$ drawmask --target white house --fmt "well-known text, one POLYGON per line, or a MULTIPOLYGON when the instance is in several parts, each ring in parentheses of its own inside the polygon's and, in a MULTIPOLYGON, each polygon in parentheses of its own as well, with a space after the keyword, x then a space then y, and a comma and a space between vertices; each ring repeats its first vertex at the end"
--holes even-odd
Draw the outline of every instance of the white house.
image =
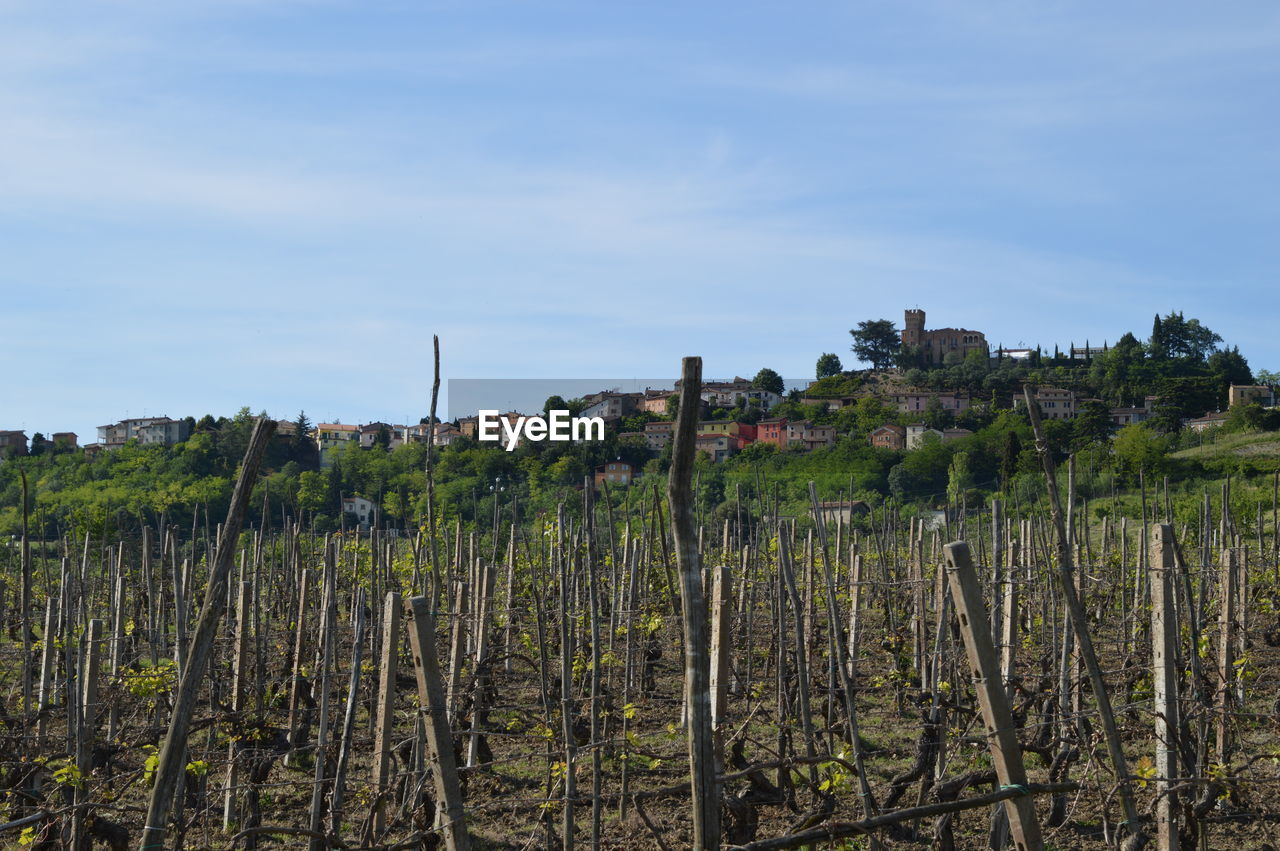
POLYGON ((944 436, 942 432, 936 429, 931 428, 922 423, 915 423, 906 426, 906 447, 909 451, 920 446, 925 439, 927 435, 934 435, 941 441, 944 436))
POLYGON ((375 504, 371 501, 362 497, 355 496, 342 498, 343 512, 354 515, 362 527, 368 527, 377 522, 378 510, 375 504))

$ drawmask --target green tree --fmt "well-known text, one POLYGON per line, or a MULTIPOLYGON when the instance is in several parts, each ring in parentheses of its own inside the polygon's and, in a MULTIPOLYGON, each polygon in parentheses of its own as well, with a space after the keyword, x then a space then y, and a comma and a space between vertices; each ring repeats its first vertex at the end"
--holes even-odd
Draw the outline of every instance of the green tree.
POLYGON ((326 480, 326 492, 323 512, 336 517, 341 510, 341 502, 344 490, 343 466, 335 460, 328 472, 326 480))
POLYGON ((842 370, 842 365, 838 356, 833 353, 823 353, 818 358, 816 364, 815 378, 819 380, 831 376, 838 375, 842 370))
POLYGON ((1246 385, 1254 383, 1254 377, 1245 358, 1240 353, 1237 345, 1229 349, 1225 348, 1214 352, 1208 357, 1206 366, 1220 388, 1220 404, 1225 404, 1228 394, 1229 385, 1246 385))
POLYGON ((1118 471, 1123 478, 1132 484, 1137 483, 1140 471, 1149 477, 1162 472, 1165 455, 1168 447, 1168 440, 1143 423, 1123 427, 1117 434, 1113 445, 1118 471))
POLYGON ((1090 379, 1098 388, 1103 397, 1115 405, 1126 405, 1140 402, 1144 386, 1151 380, 1146 362, 1146 350, 1132 333, 1126 333, 1105 353, 1093 359, 1090 368, 1090 379))
POLYGON ((36 432, 33 436, 30 441, 28 452, 29 456, 39 456, 43 454, 47 447, 47 442, 44 436, 41 432, 36 432))
POLYGON ((849 330, 854 340, 851 349, 860 361, 870 363, 875 370, 886 369, 894 365, 902 345, 900 334, 891 320, 880 319, 859 322, 857 328, 849 330))
POLYGON ((970 456, 968 452, 958 451, 952 458, 948 473, 948 497, 953 502, 958 502, 973 488, 973 477, 970 466, 970 456))
POLYGON ((1256 403, 1238 404, 1230 407, 1223 425, 1223 430, 1229 432, 1257 431, 1262 429, 1266 413, 1262 406, 1256 403))
POLYGON ((302 510, 314 513, 323 511, 327 508, 328 486, 325 474, 315 471, 305 471, 300 474, 298 484, 297 498, 298 506, 302 510))
POLYGON ((1219 407, 1220 388, 1212 378, 1205 376, 1189 376, 1162 379, 1157 385, 1158 402, 1148 423, 1158 430, 1167 433, 1175 433, 1181 429, 1182 420, 1199 416, 1219 407))
POLYGON ((907 501, 915 497, 917 492, 920 488, 920 483, 917 476, 902 462, 890 468, 887 478, 887 483, 890 494, 899 501, 907 501))
POLYGON ((924 411, 923 422, 931 428, 941 430, 951 427, 954 423, 954 415, 949 411, 943 408, 938 396, 931 396, 924 411))
POLYGON ((785 384, 781 376, 775 371, 767 367, 761 369, 752 380, 752 388, 758 390, 773 393, 781 397, 785 392, 785 384))
POLYGON ((295 461, 305 469, 313 470, 318 467, 319 461, 317 444, 312 434, 313 426, 304 411, 300 411, 294 425, 294 433, 291 440, 290 447, 291 460, 295 461))
POLYGON ((777 447, 771 443, 756 442, 747 445, 740 453, 733 457, 732 462, 736 465, 749 465, 757 461, 776 455, 778 451, 777 447))
POLYGON ((1172 312, 1162 318, 1156 315, 1148 346, 1151 356, 1158 360, 1183 359, 1202 364, 1222 339, 1219 335, 1200 323, 1198 319, 1187 320, 1181 312, 1172 312))
POLYGON ((1268 370, 1256 370, 1254 373, 1254 379, 1258 385, 1274 386, 1280 384, 1280 373, 1268 370))
POLYGON ((896 423, 897 417, 897 411, 885 403, 879 396, 865 396, 858 399, 851 407, 854 413, 856 429, 860 436, 864 436, 887 423, 896 423))
POLYGON ((1016 431, 1011 428, 1005 432, 1001 443, 999 473, 1002 491, 1008 491, 1018 470, 1019 457, 1022 450, 1021 442, 1016 431))
POLYGON ((1101 402, 1094 400, 1087 400, 1079 406, 1076 416, 1072 422, 1073 432, 1073 443, 1078 449, 1106 441, 1112 433, 1112 422, 1109 408, 1101 402))

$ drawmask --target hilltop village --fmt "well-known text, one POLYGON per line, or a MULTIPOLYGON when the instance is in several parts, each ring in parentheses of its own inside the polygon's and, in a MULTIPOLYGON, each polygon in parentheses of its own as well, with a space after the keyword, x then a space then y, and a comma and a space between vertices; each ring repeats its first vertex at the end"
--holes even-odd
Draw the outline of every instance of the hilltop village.
MULTIPOLYGON (((818 353, 813 379, 790 389, 776 371, 763 367, 750 378, 705 381, 701 389, 697 449, 705 465, 737 468, 775 457, 772 469, 783 470, 790 459, 813 456, 806 470, 847 480, 847 492, 935 500, 969 481, 975 488, 1007 488, 1020 470, 1031 471, 1035 465, 1018 458, 1031 446, 1023 408, 1025 388, 1040 408, 1056 453, 1098 449, 1121 477, 1140 468, 1153 470, 1166 453, 1212 432, 1280 429, 1275 374, 1251 370, 1243 355, 1202 324, 1179 313, 1156 317, 1148 340, 1128 332, 1112 343, 1027 348, 992 344, 984 331, 958 327, 928 328, 924 310, 905 310, 901 328, 885 319, 862 321, 851 332, 851 356, 869 367, 846 371, 837 353, 818 353)), ((311 422, 305 415, 278 421, 276 458, 292 484, 280 486, 283 501, 299 506, 338 505, 367 524, 389 509, 387 491, 400 472, 359 473, 373 463, 359 454, 434 446, 444 450, 443 470, 455 470, 476 489, 519 484, 533 495, 557 486, 581 487, 582 480, 624 488, 643 475, 662 473, 668 464, 679 386, 675 384, 631 393, 608 387, 575 399, 548 398, 541 411, 501 413, 507 421, 562 408, 577 417, 598 418, 606 425, 605 441, 571 448, 521 445, 509 460, 485 456, 494 446, 477 441, 478 415, 414 424, 311 422), (305 498, 320 486, 305 477, 327 477, 326 498, 305 498)), ((188 467, 211 474, 218 466, 191 460, 195 452, 223 453, 233 467, 237 431, 248 419, 247 408, 235 417, 129 418, 98 427, 97 440, 82 446, 70 431, 27 437, 23 431, 0 431, 0 458, 77 455, 89 461, 129 448, 177 453, 188 467)), ((410 476, 398 489, 401 514, 421 489, 410 476)), ((406 477, 419 461, 402 460, 406 477)))

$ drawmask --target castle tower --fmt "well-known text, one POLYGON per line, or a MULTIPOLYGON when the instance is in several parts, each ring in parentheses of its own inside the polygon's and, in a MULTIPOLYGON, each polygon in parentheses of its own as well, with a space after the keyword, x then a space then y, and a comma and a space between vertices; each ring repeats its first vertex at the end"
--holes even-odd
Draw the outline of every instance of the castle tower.
POLYGON ((902 333, 902 344, 912 346, 920 346, 922 342, 925 324, 925 311, 920 309, 906 309, 904 315, 904 327, 902 333))

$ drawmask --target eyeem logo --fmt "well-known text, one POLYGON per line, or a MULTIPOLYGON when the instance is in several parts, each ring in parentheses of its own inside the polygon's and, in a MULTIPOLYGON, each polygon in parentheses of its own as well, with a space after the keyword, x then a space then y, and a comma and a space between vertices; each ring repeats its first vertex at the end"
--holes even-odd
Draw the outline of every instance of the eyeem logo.
POLYGON ((605 423, 602 417, 571 417, 569 410, 549 410, 545 418, 538 416, 518 416, 514 422, 500 415, 497 409, 478 410, 477 439, 483 442, 505 442, 506 451, 513 451, 522 439, 533 441, 551 440, 558 441, 603 440, 605 435, 605 423))

